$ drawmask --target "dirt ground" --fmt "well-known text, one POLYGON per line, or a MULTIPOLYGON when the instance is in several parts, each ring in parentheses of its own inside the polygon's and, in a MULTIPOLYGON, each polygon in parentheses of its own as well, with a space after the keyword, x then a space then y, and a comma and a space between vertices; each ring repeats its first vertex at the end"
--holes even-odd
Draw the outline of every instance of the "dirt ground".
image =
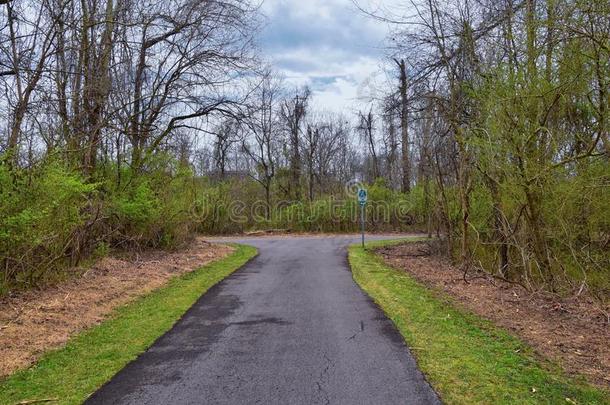
POLYGON ((444 291, 458 301, 461 306, 509 330, 533 347, 537 353, 558 363, 571 375, 583 375, 592 383, 601 387, 610 388, 610 327, 607 316, 609 308, 604 311, 590 298, 581 296, 577 298, 563 299, 551 294, 529 292, 520 286, 489 277, 476 277, 469 275, 467 284, 463 278, 463 272, 452 266, 444 259, 428 255, 429 249, 425 243, 411 243, 377 250, 389 265, 406 271, 427 286, 444 291))
POLYGON ((192 271, 205 264, 228 255, 234 249, 228 246, 207 243, 202 239, 196 239, 188 248, 174 253, 151 251, 128 258, 107 257, 101 260, 78 277, 57 286, 0 299, 0 373, 0 378, 33 364, 44 351, 62 346, 71 336, 82 330, 100 322, 110 314, 112 310, 166 283, 171 277, 192 271))

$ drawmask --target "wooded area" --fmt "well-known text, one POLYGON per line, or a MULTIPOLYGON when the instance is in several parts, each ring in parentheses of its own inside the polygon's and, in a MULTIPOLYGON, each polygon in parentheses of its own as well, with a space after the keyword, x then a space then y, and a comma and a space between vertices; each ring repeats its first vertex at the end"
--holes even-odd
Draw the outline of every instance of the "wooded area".
POLYGON ((289 87, 257 51, 256 39, 262 20, 257 4, 248 0, 170 1, 94 0, 0 0, 0 140, 0 294, 61 277, 65 268, 116 249, 178 246, 196 232, 227 233, 269 228, 302 231, 354 231, 358 229, 354 181, 369 185, 368 223, 371 230, 423 230, 443 241, 447 253, 466 271, 478 268, 525 286, 575 294, 587 291, 606 301, 610 291, 610 135, 608 130, 610 77, 610 2, 588 0, 423 0, 404 3, 405 9, 374 9, 356 2, 363 12, 396 28, 388 40, 387 85, 359 111, 331 112, 314 109, 311 89, 289 87))
POLYGON ((417 17, 406 19, 395 13, 387 12, 374 17, 395 23, 398 28, 392 39, 395 52, 406 56, 411 63, 409 100, 418 168, 417 185, 427 188, 434 208, 425 210, 442 227, 450 250, 465 269, 476 265, 506 279, 517 281, 529 287, 539 284, 554 292, 569 285, 572 291, 581 293, 589 287, 602 295, 608 293, 609 263, 610 143, 608 128, 608 92, 610 84, 610 4, 606 1, 466 1, 444 2, 431 0, 414 5, 417 17))

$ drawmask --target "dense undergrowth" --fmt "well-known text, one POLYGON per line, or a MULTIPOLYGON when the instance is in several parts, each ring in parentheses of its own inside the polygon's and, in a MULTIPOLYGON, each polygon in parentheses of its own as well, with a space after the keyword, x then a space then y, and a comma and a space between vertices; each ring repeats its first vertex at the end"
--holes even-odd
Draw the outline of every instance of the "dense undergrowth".
MULTIPOLYGON (((66 271, 90 259, 104 255, 110 250, 156 248, 176 248, 188 241, 195 233, 218 234, 236 233, 256 229, 283 229, 299 231, 350 232, 358 229, 359 208, 353 196, 325 196, 310 202, 291 203, 279 201, 273 205, 269 218, 257 185, 248 180, 217 182, 195 176, 191 170, 164 156, 159 156, 144 170, 135 175, 127 166, 119 167, 112 165, 104 167, 89 180, 60 161, 45 161, 27 170, 11 170, 0 164, 0 261, 2 272, 0 296, 12 289, 26 289, 67 277, 66 271)), ((377 230, 403 229, 414 220, 410 216, 411 201, 381 185, 371 186, 370 225, 377 230), (396 216, 400 207, 408 214, 403 217, 396 216)))
MULTIPOLYGON (((273 188, 271 205, 268 209, 261 186, 250 178, 233 178, 223 181, 195 176, 190 168, 160 153, 141 171, 134 174, 128 166, 106 165, 88 179, 60 161, 46 160, 28 169, 11 170, 0 164, 0 295, 15 289, 25 289, 55 281, 69 275, 66 271, 113 250, 155 248, 176 248, 188 241, 195 233, 226 234, 265 229, 279 229, 298 232, 359 232, 360 208, 353 193, 337 184, 335 194, 319 194, 312 200, 292 201, 284 196, 280 182, 273 188)), ((587 290, 602 301, 608 300, 610 257, 608 245, 610 232, 610 188, 604 185, 610 175, 608 164, 588 165, 577 177, 567 173, 546 186, 547 192, 542 204, 543 232, 549 251, 552 275, 536 272, 528 228, 516 226, 506 245, 506 253, 510 266, 501 275, 533 288, 551 288, 562 293, 580 293, 587 290)), ((459 197, 456 188, 446 187, 441 194, 433 183, 414 186, 408 194, 392 190, 381 179, 368 186, 369 202, 366 207, 367 231, 422 231, 439 236, 457 260, 460 214, 459 197)), ((470 202, 470 243, 473 253, 473 266, 498 274, 498 257, 497 228, 494 223, 494 201, 487 187, 474 186, 470 202)), ((523 215, 523 197, 517 190, 506 188, 501 203, 504 212, 517 219, 523 215)))
POLYGON ((166 161, 135 177, 127 168, 110 167, 89 180, 60 162, 48 161, 28 170, 10 170, 0 165, 0 261, 2 272, 0 283, 0 296, 12 288, 29 288, 66 276, 65 270, 81 264, 83 260, 106 254, 111 249, 137 249, 149 247, 173 248, 187 241, 196 229, 190 213, 196 190, 191 170, 173 166, 166 161))

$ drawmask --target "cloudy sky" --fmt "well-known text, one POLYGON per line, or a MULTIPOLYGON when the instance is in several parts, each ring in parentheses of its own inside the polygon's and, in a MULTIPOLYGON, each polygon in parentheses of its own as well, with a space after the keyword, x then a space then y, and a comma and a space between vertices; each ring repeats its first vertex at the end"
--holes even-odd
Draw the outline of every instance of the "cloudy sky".
POLYGON ((337 111, 344 111, 353 109, 359 97, 365 96, 371 92, 371 84, 380 79, 380 69, 383 58, 383 45, 388 27, 363 15, 350 0, 265 0, 263 11, 267 17, 267 23, 263 31, 261 41, 262 51, 271 61, 276 69, 283 74, 289 86, 309 85, 313 92, 315 105, 320 108, 337 111))

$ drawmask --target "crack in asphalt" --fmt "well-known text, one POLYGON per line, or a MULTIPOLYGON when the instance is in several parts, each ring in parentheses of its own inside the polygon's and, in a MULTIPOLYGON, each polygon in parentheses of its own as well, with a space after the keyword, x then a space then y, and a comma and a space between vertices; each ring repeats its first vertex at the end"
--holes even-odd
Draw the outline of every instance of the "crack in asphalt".
POLYGON ((327 390, 323 386, 328 375, 328 372, 334 364, 330 358, 328 357, 326 353, 323 353, 323 356, 326 361, 326 364, 324 368, 320 373, 316 382, 315 382, 319 392, 321 393, 326 405, 330 404, 329 396, 327 390))
POLYGON ((362 321, 360 321, 360 330, 355 333, 347 338, 346 340, 348 341, 353 340, 355 339, 357 335, 363 332, 364 332, 364 322, 362 321))

